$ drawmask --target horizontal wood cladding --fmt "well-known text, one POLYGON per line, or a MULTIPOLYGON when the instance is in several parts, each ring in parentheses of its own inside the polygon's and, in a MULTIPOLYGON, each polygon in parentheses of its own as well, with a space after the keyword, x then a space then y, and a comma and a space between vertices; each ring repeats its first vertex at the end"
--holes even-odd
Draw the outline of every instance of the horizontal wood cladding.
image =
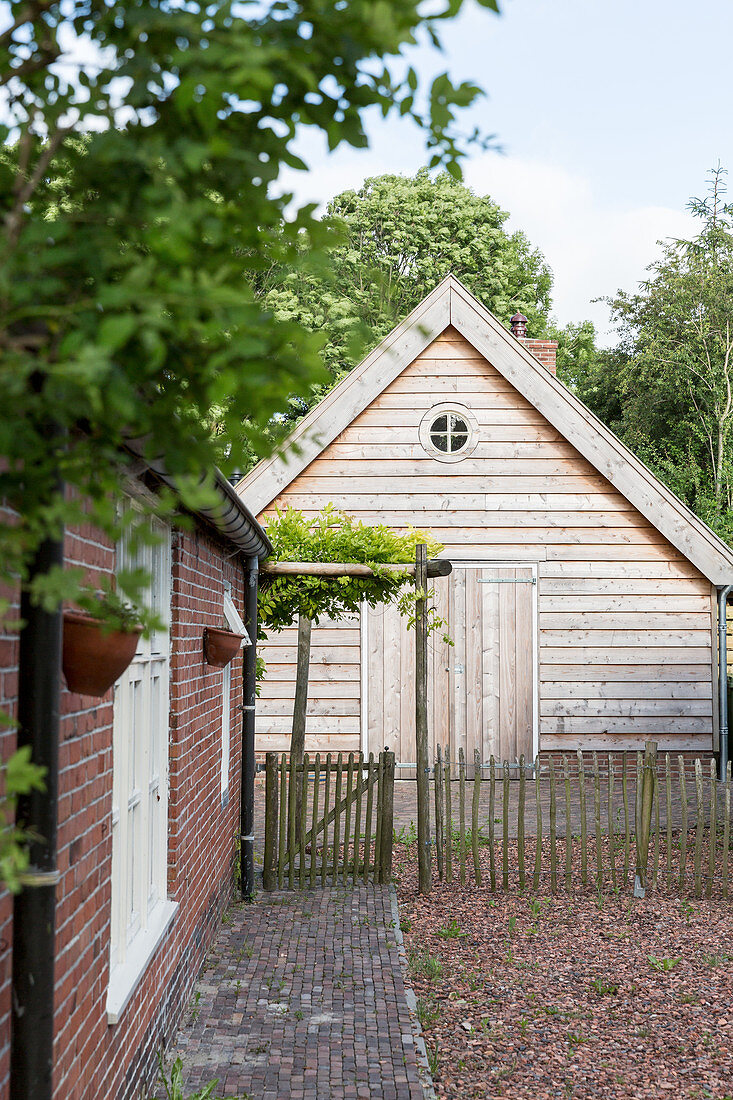
MULTIPOLYGON (((314 671, 314 676, 309 682, 309 704, 321 699, 335 700, 339 699, 358 700, 360 696, 360 684, 352 680, 340 681, 331 680, 327 681, 317 679, 314 671)), ((285 699, 292 713, 293 686, 295 675, 293 668, 290 678, 285 678, 275 681, 268 675, 263 683, 266 683, 266 697, 259 700, 258 711, 273 702, 285 699)), ((290 672, 291 666, 281 666, 290 672)))
MULTIPOLYGON (((306 728, 305 745, 305 751, 311 754, 317 751, 324 752, 358 752, 360 748, 360 736, 356 734, 346 734, 342 732, 331 732, 320 727, 316 733, 309 732, 306 728)), ((256 732, 256 743, 258 752, 274 751, 279 752, 288 752, 290 745, 290 731, 275 733, 271 731, 264 731, 258 728, 256 732)))
MULTIPOLYGON (((604 716, 632 717, 636 716, 655 717, 684 717, 692 715, 710 716, 712 712, 712 699, 681 700, 677 695, 674 699, 656 698, 651 699, 645 697, 633 699, 626 698, 614 699, 604 698, 603 711, 604 716)), ((543 697, 540 709, 540 715, 550 717, 575 717, 586 718, 597 713, 599 707, 598 700, 578 699, 549 700, 543 697)))
POLYGON ((544 718, 542 723, 543 733, 552 734, 574 733, 579 734, 614 733, 626 732, 632 734, 663 735, 671 733, 704 734, 710 732, 710 718, 702 716, 612 716, 604 714, 600 716, 568 716, 544 718))
MULTIPOLYGON (((591 735, 565 734, 561 735, 543 734, 542 741, 542 749, 546 751, 556 750, 570 752, 592 748, 598 750, 639 751, 644 749, 649 736, 633 734, 620 734, 595 733, 591 735)), ((677 735, 664 732, 654 736, 660 752, 678 752, 689 751, 697 753, 708 752, 713 749, 712 735, 677 735)))
MULTIPOLYGON (((580 612, 572 611, 540 614, 540 628, 546 631, 561 629, 566 632, 584 627, 607 630, 638 629, 639 617, 637 611, 610 613, 604 611, 580 612)), ((669 612, 644 614, 644 631, 660 631, 688 629, 710 631, 710 612, 691 613, 669 612)))
MULTIPOLYGON (((325 729, 332 733, 340 733, 356 735, 360 735, 360 722, 358 716, 329 716, 327 720, 320 714, 306 716, 306 733, 316 734, 325 729)), ((268 733, 284 735, 290 735, 292 727, 292 714, 288 716, 274 716, 262 715, 257 718, 256 725, 256 733, 268 733)))
MULTIPOLYGON (((573 511, 581 513, 611 511, 615 513, 634 512, 633 507, 621 496, 601 493, 532 493, 513 490, 508 485, 506 491, 453 494, 450 490, 436 499, 435 494, 411 495, 412 511, 420 514, 447 513, 451 515, 458 510, 467 513, 477 513, 471 517, 475 525, 482 526, 486 516, 492 516, 496 513, 512 513, 520 524, 528 517, 538 512, 573 511)), ((345 497, 350 507, 364 513, 381 512, 385 509, 399 511, 404 508, 404 494, 356 493, 349 489, 345 497)), ((317 495, 309 496, 300 492, 288 498, 291 504, 297 499, 299 508, 308 511, 320 508, 321 498, 317 495)))
POLYGON ((569 682, 565 680, 543 680, 542 695, 544 701, 577 699, 586 704, 590 701, 599 699, 632 700, 636 703, 644 700, 667 701, 674 699, 703 699, 712 700, 712 684, 701 680, 665 682, 657 678, 646 681, 627 677, 620 681, 589 681, 569 682))
MULTIPOLYGON (((349 616, 340 621, 324 619, 312 627, 308 696, 306 712, 306 750, 334 747, 337 751, 343 747, 359 749, 361 724, 360 627, 359 618, 349 616)), ((260 646, 260 654, 265 660, 265 677, 261 682, 256 711, 255 731, 258 751, 288 749, 291 732, 297 655, 297 628, 289 627, 270 635, 265 643, 260 646)))
MULTIPOLYGON (((455 329, 447 328, 282 491, 276 502, 316 514, 329 502, 368 523, 383 523, 402 532, 414 526, 432 531, 445 546, 444 555, 455 562, 539 562, 537 593, 539 653, 538 702, 541 749, 636 748, 653 736, 665 750, 710 749, 715 729, 715 617, 710 582, 455 329), (419 426, 433 406, 449 402, 467 407, 477 425, 478 442, 466 459, 444 463, 422 449, 419 426)), ((329 748, 358 748, 356 721, 362 672, 358 629, 351 625, 330 628, 313 644, 309 737, 320 720, 329 748)), ((261 702, 258 728, 276 740, 286 735, 287 703, 294 679, 294 632, 268 647, 269 702, 261 702)), ((391 641, 373 685, 390 705, 383 661, 399 675, 410 669, 391 641)), ((370 747, 378 747, 379 730, 370 728, 370 747)), ((455 649, 445 663, 458 660, 455 649)))
MULTIPOLYGON (((567 660, 567 651, 558 651, 557 660, 547 664, 543 663, 545 652, 540 650, 540 675, 541 695, 545 694, 545 684, 553 684, 553 691, 560 691, 562 685, 567 685, 568 691, 561 697, 573 697, 576 689, 581 692, 585 683, 590 681, 592 685, 588 689, 588 698, 595 697, 605 685, 610 687, 617 682, 631 685, 648 683, 677 685, 698 683, 703 691, 712 692, 709 662, 677 663, 649 664, 622 663, 617 654, 613 655, 620 663, 606 663, 601 670, 594 663, 586 664, 582 663, 583 650, 578 651, 581 660, 566 664, 562 663, 564 655, 567 660)), ((670 685, 668 698, 673 698, 674 687, 670 685)), ((640 686, 639 691, 647 690, 640 686)), ((658 655, 657 660, 663 659, 658 655)))

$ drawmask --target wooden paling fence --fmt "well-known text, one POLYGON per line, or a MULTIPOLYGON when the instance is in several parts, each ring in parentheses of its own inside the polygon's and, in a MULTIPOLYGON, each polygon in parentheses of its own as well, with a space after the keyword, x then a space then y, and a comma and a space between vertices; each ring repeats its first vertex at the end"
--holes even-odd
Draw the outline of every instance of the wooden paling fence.
POLYGON ((263 885, 266 890, 286 887, 303 889, 341 882, 385 883, 391 880, 392 861, 395 758, 392 752, 381 752, 377 758, 354 753, 311 757, 306 753, 302 764, 291 763, 286 754, 266 753, 265 836, 263 885))
POLYGON ((433 774, 434 798, 434 837, 438 878, 463 884, 471 873, 477 886, 486 878, 490 890, 507 890, 512 886, 571 890, 576 885, 624 889, 632 884, 637 895, 663 888, 711 896, 714 889, 728 898, 731 837, 731 763, 724 782, 717 779, 714 761, 694 761, 694 777, 687 774, 683 756, 657 755, 656 745, 648 742, 645 753, 608 757, 602 775, 597 752, 585 757, 581 752, 544 763, 521 760, 517 766, 491 758, 485 767, 476 749, 472 778, 467 778, 467 763, 461 749, 457 763, 438 747, 433 774), (488 870, 481 858, 482 848, 488 848, 488 870), (510 780, 512 769, 518 769, 518 782, 510 780))

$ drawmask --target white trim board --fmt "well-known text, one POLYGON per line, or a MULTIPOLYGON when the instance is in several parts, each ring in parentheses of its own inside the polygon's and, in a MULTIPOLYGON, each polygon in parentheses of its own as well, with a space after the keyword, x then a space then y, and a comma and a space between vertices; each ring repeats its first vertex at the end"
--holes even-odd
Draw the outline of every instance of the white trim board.
POLYGON ((262 511, 447 327, 451 325, 592 464, 658 531, 715 585, 733 583, 733 551, 652 474, 644 464, 501 324, 454 276, 448 275, 405 320, 303 419, 283 445, 283 451, 260 463, 237 485, 237 491, 256 515, 262 511))

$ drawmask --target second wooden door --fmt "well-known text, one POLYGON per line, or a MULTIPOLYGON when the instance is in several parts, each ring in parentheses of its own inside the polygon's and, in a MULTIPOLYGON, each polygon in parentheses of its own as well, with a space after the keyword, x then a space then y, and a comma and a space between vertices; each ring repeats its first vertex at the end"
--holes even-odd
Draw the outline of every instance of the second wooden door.
MULTIPOLYGON (((476 747, 486 762, 492 753, 497 759, 517 760, 522 753, 530 760, 534 752, 534 578, 532 566, 455 563, 450 577, 434 581, 436 613, 446 620, 453 645, 447 645, 436 631, 430 635, 428 681, 430 754, 438 744, 449 747, 455 760, 461 747, 470 763, 476 747)), ((367 611, 362 620, 362 658, 366 663, 364 713, 368 751, 394 750, 400 764, 415 762, 415 687, 414 634, 392 606, 367 611)), ((413 773, 402 768, 405 777, 413 773)))

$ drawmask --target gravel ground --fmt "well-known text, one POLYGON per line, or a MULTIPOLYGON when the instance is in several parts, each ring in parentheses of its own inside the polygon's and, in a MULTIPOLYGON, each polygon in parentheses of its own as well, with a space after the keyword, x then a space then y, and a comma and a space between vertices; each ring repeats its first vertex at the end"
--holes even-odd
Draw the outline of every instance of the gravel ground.
MULTIPOLYGON (((430 896, 418 897, 414 853, 395 848, 401 924, 438 1097, 591 1098, 689 1097, 733 1100, 733 902, 658 894, 643 900, 609 890, 602 895, 590 887, 550 896, 547 884, 535 898, 530 890, 493 894, 484 886, 436 883, 430 896)), ((488 851, 481 850, 485 882, 488 876, 488 851)))

